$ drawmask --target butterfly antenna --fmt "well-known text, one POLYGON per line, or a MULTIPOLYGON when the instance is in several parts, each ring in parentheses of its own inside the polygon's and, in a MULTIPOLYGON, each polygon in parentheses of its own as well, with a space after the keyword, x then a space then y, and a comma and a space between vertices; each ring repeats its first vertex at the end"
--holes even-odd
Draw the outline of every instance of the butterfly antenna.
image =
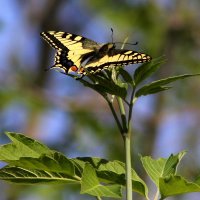
POLYGON ((116 44, 121 44, 134 45, 138 45, 139 42, 132 43, 128 43, 124 42, 126 43, 120 42, 116 42, 116 44))

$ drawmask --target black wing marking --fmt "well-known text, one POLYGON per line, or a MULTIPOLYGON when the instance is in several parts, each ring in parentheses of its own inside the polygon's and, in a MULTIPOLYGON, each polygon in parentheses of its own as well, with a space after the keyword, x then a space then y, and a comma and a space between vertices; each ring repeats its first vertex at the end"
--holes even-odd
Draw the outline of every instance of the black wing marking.
POLYGON ((98 53, 89 60, 84 67, 85 68, 86 68, 95 72, 95 71, 99 71, 103 69, 110 67, 108 66, 126 65, 139 63, 150 62, 151 58, 149 55, 142 53, 130 50, 126 50, 116 49, 115 48, 114 44, 110 43, 106 44, 98 51, 100 52, 98 55, 98 53), (107 49, 106 47, 107 45, 107 49))
POLYGON ((41 35, 50 45, 51 46, 57 50, 57 52, 55 56, 55 64, 52 68, 59 68, 63 69, 67 74, 72 66, 76 66, 78 68, 77 69, 81 67, 81 63, 85 61, 88 57, 92 56, 94 52, 99 50, 101 47, 101 45, 97 43, 96 42, 81 36, 74 34, 63 32, 50 31, 48 32, 42 32, 41 35))
POLYGON ((68 50, 77 52, 77 51, 81 53, 79 54, 83 54, 88 51, 89 52, 93 51, 96 49, 98 50, 101 46, 100 44, 94 41, 79 35, 69 33, 65 32, 47 31, 49 32, 42 32, 41 35, 52 47, 58 50, 68 50))
POLYGON ((41 35, 51 46, 57 50, 55 57, 55 65, 51 68, 58 68, 64 70, 65 73, 69 73, 71 71, 76 71, 79 69, 78 73, 82 74, 86 74, 84 68, 92 72, 100 71, 100 70, 108 68, 110 66, 124 65, 148 62, 152 59, 149 55, 142 53, 134 51, 128 50, 115 49, 115 45, 113 43, 101 44, 94 41, 78 35, 64 32, 48 31, 50 32, 42 32, 41 35))

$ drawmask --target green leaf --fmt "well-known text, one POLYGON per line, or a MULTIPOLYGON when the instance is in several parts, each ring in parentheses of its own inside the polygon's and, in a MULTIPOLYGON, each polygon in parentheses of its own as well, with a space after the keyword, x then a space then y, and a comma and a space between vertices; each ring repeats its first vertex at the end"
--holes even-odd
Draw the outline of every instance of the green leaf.
POLYGON ((162 158, 157 159, 159 160, 155 160, 148 156, 142 157, 141 158, 142 164, 145 170, 157 187, 159 187, 159 179, 162 177, 167 177, 171 175, 175 175, 177 168, 177 167, 180 162, 180 161, 185 154, 187 152, 183 151, 176 155, 174 155, 172 154, 168 159, 162 158))
POLYGON ((131 75, 125 70, 121 67, 119 69, 119 75, 121 75, 123 79, 126 83, 130 83, 132 86, 133 82, 131 75))
POLYGON ((83 170, 84 166, 85 168, 85 163, 89 163, 96 169, 98 169, 101 165, 109 162, 108 160, 96 157, 75 157, 77 158, 72 158, 71 161, 78 166, 83 170))
POLYGON ((5 161, 19 160, 22 157, 30 157, 37 158, 41 156, 43 154, 51 155, 53 151, 51 150, 46 146, 42 144, 37 141, 25 136, 21 134, 13 133, 9 132, 5 134, 10 138, 13 143, 11 143, 4 145, 0 146, 0 160, 5 161))
POLYGON ((153 94, 163 91, 167 90, 172 88, 173 87, 164 86, 160 87, 162 86, 158 86, 156 87, 142 88, 142 90, 139 89, 136 93, 136 96, 137 98, 143 95, 145 96, 146 95, 153 94))
POLYGON ((148 63, 144 63, 144 64, 140 66, 135 70, 134 77, 135 84, 137 85, 150 76, 161 67, 161 64, 165 62, 165 58, 164 60, 163 57, 161 57, 159 58, 150 60, 152 61, 148 63))
MULTIPOLYGON (((117 69, 113 68, 112 69, 111 74, 111 78, 115 85, 119 86, 121 88, 125 88, 127 91, 128 85, 128 84, 122 81, 119 77, 119 71, 117 69)), ((125 96, 124 97, 125 99, 125 96)))
POLYGON ((180 162, 185 154, 186 154, 186 151, 183 151, 175 155, 171 154, 169 158, 166 161, 165 166, 163 171, 163 175, 161 176, 165 177, 171 175, 171 174, 174 175, 176 174, 178 165, 180 164, 180 162))
MULTIPOLYGON (((10 164, 0 170, 0 179, 20 184, 28 184, 51 183, 80 183, 81 177, 84 177, 83 182, 83 192, 94 195, 101 195, 119 198, 121 197, 121 190, 124 185, 125 187, 125 164, 119 161, 110 161, 100 158, 94 158, 90 157, 70 159, 67 158, 59 152, 53 151, 37 141, 20 134, 8 133, 9 137, 14 142, 0 147, 0 153, 2 160, 10 164), (87 180, 84 174, 91 173, 87 170, 92 168, 95 173, 91 172, 93 178, 97 177, 98 183, 97 188, 92 188, 90 192, 86 191, 85 186, 87 189, 87 180), (89 167, 87 166, 89 162, 89 167)), ((148 190, 146 185, 133 169, 132 174, 133 190, 144 196, 148 199, 148 190)))
POLYGON ((110 77, 111 78, 108 78, 102 73, 98 75, 93 75, 87 76, 94 81, 94 80, 96 81, 91 83, 91 82, 81 79, 80 80, 84 85, 93 89, 99 93, 104 96, 106 96, 106 93, 110 93, 109 94, 118 96, 124 99, 126 97, 127 93, 127 85, 128 84, 115 81, 110 77))
POLYGON ((143 96, 141 95, 146 95, 159 92, 163 90, 169 89, 171 87, 168 87, 164 86, 172 82, 182 79, 186 78, 200 75, 200 74, 183 74, 185 75, 173 76, 175 77, 170 77, 156 81, 152 82, 151 83, 146 85, 139 89, 136 93, 136 97, 143 96))
POLYGON ((122 189, 120 185, 101 185, 99 181, 94 168, 88 163, 86 163, 84 169, 82 177, 81 186, 81 194, 88 194, 99 197, 106 197, 121 198, 122 196, 122 189))
POLYGON ((164 178, 160 178, 159 181, 159 186, 161 197, 161 199, 163 199, 170 196, 182 194, 187 193, 196 192, 200 192, 200 185, 196 183, 190 182, 184 179, 183 177, 179 176, 175 176, 171 175, 170 177, 164 178))
POLYGON ((99 93, 103 96, 107 96, 107 94, 115 95, 120 97, 124 100, 127 94, 127 91, 128 85, 126 82, 122 82, 122 81, 119 77, 118 79, 119 71, 116 69, 118 68, 114 68, 103 71, 99 72, 100 73, 90 74, 88 71, 88 75, 83 78, 77 78, 76 76, 69 74, 67 75, 74 78, 78 81, 80 81, 83 85, 92 89, 99 93))
POLYGON ((25 168, 13 166, 8 166, 1 169, 0 170, 0 179, 14 183, 21 184, 42 184, 57 183, 61 184, 66 183, 79 183, 80 181, 81 180, 77 178, 79 177, 72 177, 66 174, 40 170, 33 170, 25 168))
MULTIPOLYGON (((125 164, 119 161, 110 161, 110 162, 100 165, 98 169, 98 176, 103 179, 112 182, 115 180, 115 183, 117 183, 125 186, 125 164)), ((132 177, 133 191, 137 192, 144 196, 148 199, 148 189, 146 185, 142 179, 138 176, 136 172, 132 169, 132 177)))
POLYGON ((133 191, 137 192, 142 195, 146 197, 146 199, 150 199, 148 197, 148 188, 144 181, 139 177, 135 171, 135 170, 132 169, 132 183, 133 191))
POLYGON ((75 175, 75 171, 73 163, 67 158, 65 156, 58 152, 54 152, 51 157, 47 155, 42 154, 39 158, 25 157, 21 157, 18 161, 14 161, 8 162, 10 164, 19 167, 36 170, 42 170, 52 172, 65 173, 71 176, 73 176, 75 175))
MULTIPOLYGON (((101 182, 109 184, 119 184, 125 186, 125 164, 119 161, 108 161, 104 159, 98 158, 85 157, 81 157, 79 158, 73 159, 73 163, 74 162, 81 168, 83 168, 85 164, 86 163, 90 163, 96 171, 97 175, 97 176, 101 181, 101 182)), ((148 199, 148 189, 146 185, 142 179, 138 176, 136 172, 132 169, 132 175, 133 191, 134 191, 144 196, 148 199)))
POLYGON ((7 133, 8 137, 14 142, 9 144, 1 146, 0 149, 0 158, 11 166, 19 167, 30 170, 41 170, 45 171, 52 172, 64 173, 71 176, 75 176, 75 169, 73 163, 63 155, 61 153, 54 151, 50 150, 49 148, 42 144, 32 139, 20 134, 12 133, 7 133))

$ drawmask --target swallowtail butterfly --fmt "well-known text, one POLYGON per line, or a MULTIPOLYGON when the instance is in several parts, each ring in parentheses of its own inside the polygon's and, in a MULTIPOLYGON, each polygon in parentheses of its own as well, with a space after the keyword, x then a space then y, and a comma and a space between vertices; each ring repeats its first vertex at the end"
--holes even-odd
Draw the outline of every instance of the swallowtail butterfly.
POLYGON ((49 31, 47 32, 42 32, 41 35, 51 46, 57 50, 55 57, 55 64, 50 68, 57 68, 66 74, 72 72, 76 72, 83 75, 87 74, 87 72, 94 73, 98 72, 109 67, 120 65, 124 65, 148 62, 152 59, 149 55, 142 53, 130 50, 118 49, 115 48, 115 44, 111 43, 101 44, 94 41, 78 35, 64 32, 49 31))

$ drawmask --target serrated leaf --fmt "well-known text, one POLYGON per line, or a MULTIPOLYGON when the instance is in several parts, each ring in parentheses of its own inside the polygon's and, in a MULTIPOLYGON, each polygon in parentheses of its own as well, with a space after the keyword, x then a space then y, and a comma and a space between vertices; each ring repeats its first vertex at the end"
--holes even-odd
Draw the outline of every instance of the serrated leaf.
POLYGON ((0 146, 0 160, 5 161, 19 160, 20 157, 30 157, 37 158, 41 156, 43 154, 47 154, 49 155, 53 152, 48 147, 35 140, 32 139, 21 134, 13 133, 9 132, 5 134, 10 138, 13 143, 11 143, 4 145, 0 146))
MULTIPOLYGON (((109 184, 119 184, 125 186, 126 183, 125 178, 125 164, 119 161, 108 161, 104 159, 98 158, 84 157, 80 157, 72 160, 80 167, 83 168, 85 164, 86 163, 90 163, 96 171, 97 175, 97 176, 101 181, 101 182, 109 184)), ((136 172, 132 169, 132 177, 133 191, 134 191, 144 196, 148 199, 148 189, 144 181, 138 176, 136 172)))
POLYGON ((77 164, 83 169, 85 165, 85 163, 90 163, 94 168, 98 169, 101 165, 109 162, 108 160, 97 157, 78 157, 70 159, 75 163, 77 164))
POLYGON ((159 178, 164 177, 170 176, 171 175, 175 175, 177 167, 180 162, 180 161, 185 154, 187 152, 183 151, 176 155, 171 154, 169 158, 160 158, 156 160, 155 160, 148 156, 142 157, 141 158, 142 164, 145 170, 157 187, 159 186, 159 178))
POLYGON ((54 172, 65 173, 68 175, 73 176, 75 175, 75 171, 73 163, 62 154, 58 152, 50 150, 49 148, 42 144, 30 138, 20 134, 12 133, 7 133, 8 137, 14 142, 9 144, 1 146, 0 149, 0 158, 12 166, 19 167, 30 170, 42 170, 50 172, 54 172))
POLYGON ((21 157, 18 161, 14 161, 8 162, 10 164, 19 167, 35 170, 42 170, 46 171, 51 172, 65 173, 71 176, 73 176, 75 175, 75 171, 73 163, 67 158, 65 156, 58 152, 53 152, 55 153, 50 156, 44 154, 39 157, 40 158, 25 157, 21 157))
POLYGON ((82 177, 81 186, 81 194, 88 194, 99 197, 106 197, 121 198, 122 196, 122 189, 120 185, 101 185, 99 181, 94 168, 88 163, 86 163, 84 168, 82 177))
POLYGON ((172 82, 182 79, 186 78, 200 75, 200 74, 185 74, 183 75, 182 75, 170 77, 156 81, 152 82, 151 83, 146 85, 139 89, 136 93, 136 97, 143 96, 141 95, 146 95, 162 91, 163 90, 169 89, 169 87, 164 86, 172 82), (159 89, 160 87, 160 91, 159 89), (155 92, 152 92, 153 91, 155 92))
MULTIPOLYGON (((6 153, 11 154, 15 152, 22 151, 21 154, 17 154, 10 158, 4 154, 4 158, 9 164, 8 166, 1 169, 0 172, 0 179, 20 184, 28 184, 51 183, 71 183, 69 182, 79 183, 80 179, 85 168, 86 163, 91 163, 99 181, 100 179, 102 183, 110 185, 103 185, 99 184, 101 192, 103 192, 108 196, 120 196, 118 192, 121 191, 121 187, 125 185, 125 164, 118 161, 113 161, 111 162, 104 159, 98 158, 91 158, 91 157, 75 159, 69 159, 60 153, 49 149, 44 145, 32 139, 27 137, 20 134, 15 134, 11 133, 10 137, 14 142, 10 144, 5 148, 1 148, 2 152, 6 151, 6 153), (42 149, 42 152, 47 152, 47 154, 40 154, 40 149, 42 149), (30 152, 30 158, 27 152, 30 152), (28 144, 31 144, 29 148, 28 144), (14 149, 10 148, 14 146, 14 149)), ((133 190, 147 197, 148 190, 145 184, 133 170, 132 171, 133 190)), ((97 192, 95 189, 93 193, 97 192)))
POLYGON ((137 68, 135 71, 134 76, 134 80, 136 85, 137 85, 150 76, 162 66, 160 65, 166 61, 164 60, 162 56, 161 58, 152 59, 151 62, 147 63, 145 63, 137 68))
POLYGON ((98 167, 98 171, 109 171, 113 172, 117 174, 125 174, 125 164, 119 161, 115 160, 116 161, 108 161, 107 163, 103 163, 98 167))
POLYGON ((75 167, 76 165, 76 173, 81 174, 82 174, 83 170, 85 166, 85 163, 90 163, 93 167, 97 169, 100 164, 105 162, 105 163, 109 161, 106 160, 101 158, 93 157, 76 157, 78 158, 73 158, 69 159, 71 160, 71 163, 72 161, 75 167))
POLYGON ((197 183, 187 181, 187 180, 180 176, 175 176, 171 175, 170 177, 164 178, 160 178, 159 181, 159 186, 161 197, 161 199, 163 199, 170 196, 183 194, 186 193, 196 192, 200 192, 200 185, 196 184, 197 183))
POLYGON ((80 181, 81 180, 77 178, 79 177, 72 177, 64 173, 59 173, 47 171, 39 170, 32 170, 20 167, 10 166, 8 166, 1 169, 0 170, 0 179, 14 183, 21 184, 41 184, 46 183, 44 184, 57 183, 61 184, 66 183, 79 183, 80 181))

